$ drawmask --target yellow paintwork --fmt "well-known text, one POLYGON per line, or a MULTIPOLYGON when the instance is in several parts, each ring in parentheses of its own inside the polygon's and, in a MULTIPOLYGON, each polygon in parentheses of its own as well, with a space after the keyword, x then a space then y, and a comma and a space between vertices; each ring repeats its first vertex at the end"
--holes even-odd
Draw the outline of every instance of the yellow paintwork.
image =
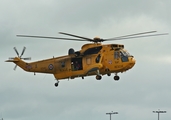
MULTIPOLYGON (((76 77, 82 77, 91 75, 95 75, 99 74, 103 75, 111 73, 115 73, 124 72, 130 69, 134 66, 136 60, 132 57, 134 56, 129 56, 127 62, 123 62, 121 59, 121 56, 118 55, 118 58, 114 58, 115 51, 120 51, 120 50, 125 51, 123 45, 117 44, 104 44, 104 45, 100 43, 93 43, 91 44, 87 44, 83 45, 80 51, 76 51, 80 54, 78 55, 74 54, 58 57, 48 59, 34 62, 27 63, 22 60, 18 57, 16 57, 12 60, 8 60, 5 62, 13 62, 23 69, 24 70, 29 72, 53 74, 54 76, 57 80, 68 79, 72 79, 76 77), (74 62, 78 60, 81 64, 81 69, 79 70, 75 70, 75 67, 74 62), (95 47, 99 47, 99 49, 98 53, 88 54, 88 53, 92 51, 90 48, 97 48, 95 47)), ((117 53, 120 54, 119 52, 117 53)))

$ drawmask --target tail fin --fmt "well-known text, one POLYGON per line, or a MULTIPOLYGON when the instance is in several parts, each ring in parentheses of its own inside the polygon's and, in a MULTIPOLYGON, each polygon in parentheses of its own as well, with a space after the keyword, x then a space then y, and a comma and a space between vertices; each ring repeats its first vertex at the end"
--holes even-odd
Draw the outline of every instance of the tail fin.
POLYGON ((9 58, 11 59, 4 61, 7 62, 12 62, 16 64, 15 68, 14 66, 14 70, 15 70, 17 66, 18 66, 24 70, 27 71, 29 70, 27 69, 26 68, 27 63, 22 60, 18 57, 14 57, 16 58, 9 58))

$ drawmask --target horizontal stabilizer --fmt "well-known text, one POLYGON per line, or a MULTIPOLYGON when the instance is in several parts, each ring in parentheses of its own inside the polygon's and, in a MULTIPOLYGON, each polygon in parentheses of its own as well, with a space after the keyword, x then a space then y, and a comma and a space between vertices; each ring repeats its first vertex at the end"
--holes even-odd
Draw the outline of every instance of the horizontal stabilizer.
POLYGON ((20 60, 14 59, 9 59, 11 60, 7 60, 4 62, 18 62, 20 60))

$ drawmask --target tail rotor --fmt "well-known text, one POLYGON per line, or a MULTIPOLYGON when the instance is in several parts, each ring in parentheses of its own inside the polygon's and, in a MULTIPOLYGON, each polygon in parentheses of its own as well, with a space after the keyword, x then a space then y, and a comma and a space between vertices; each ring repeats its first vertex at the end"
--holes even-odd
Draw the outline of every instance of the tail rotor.
MULTIPOLYGON (((17 49, 16 48, 15 46, 14 48, 13 48, 16 53, 18 57, 19 58, 25 60, 31 60, 31 57, 25 57, 27 58, 22 57, 26 49, 26 47, 23 47, 23 49, 21 53, 21 56, 19 53, 17 49)), ((11 60, 12 60, 16 59, 13 57, 8 58, 11 60)), ((18 65, 15 65, 14 70, 16 70, 17 66, 18 65)))

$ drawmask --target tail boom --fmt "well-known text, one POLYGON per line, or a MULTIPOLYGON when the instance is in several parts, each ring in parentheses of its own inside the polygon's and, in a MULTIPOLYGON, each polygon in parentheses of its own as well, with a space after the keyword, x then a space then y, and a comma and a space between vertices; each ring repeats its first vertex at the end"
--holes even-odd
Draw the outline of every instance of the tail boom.
POLYGON ((54 67, 54 63, 51 59, 50 62, 47 62, 46 60, 34 62, 28 63, 22 60, 18 57, 15 57, 15 58, 8 60, 4 61, 7 62, 12 62, 16 64, 18 66, 24 70, 28 72, 31 72, 44 73, 54 74, 55 69, 54 67))

